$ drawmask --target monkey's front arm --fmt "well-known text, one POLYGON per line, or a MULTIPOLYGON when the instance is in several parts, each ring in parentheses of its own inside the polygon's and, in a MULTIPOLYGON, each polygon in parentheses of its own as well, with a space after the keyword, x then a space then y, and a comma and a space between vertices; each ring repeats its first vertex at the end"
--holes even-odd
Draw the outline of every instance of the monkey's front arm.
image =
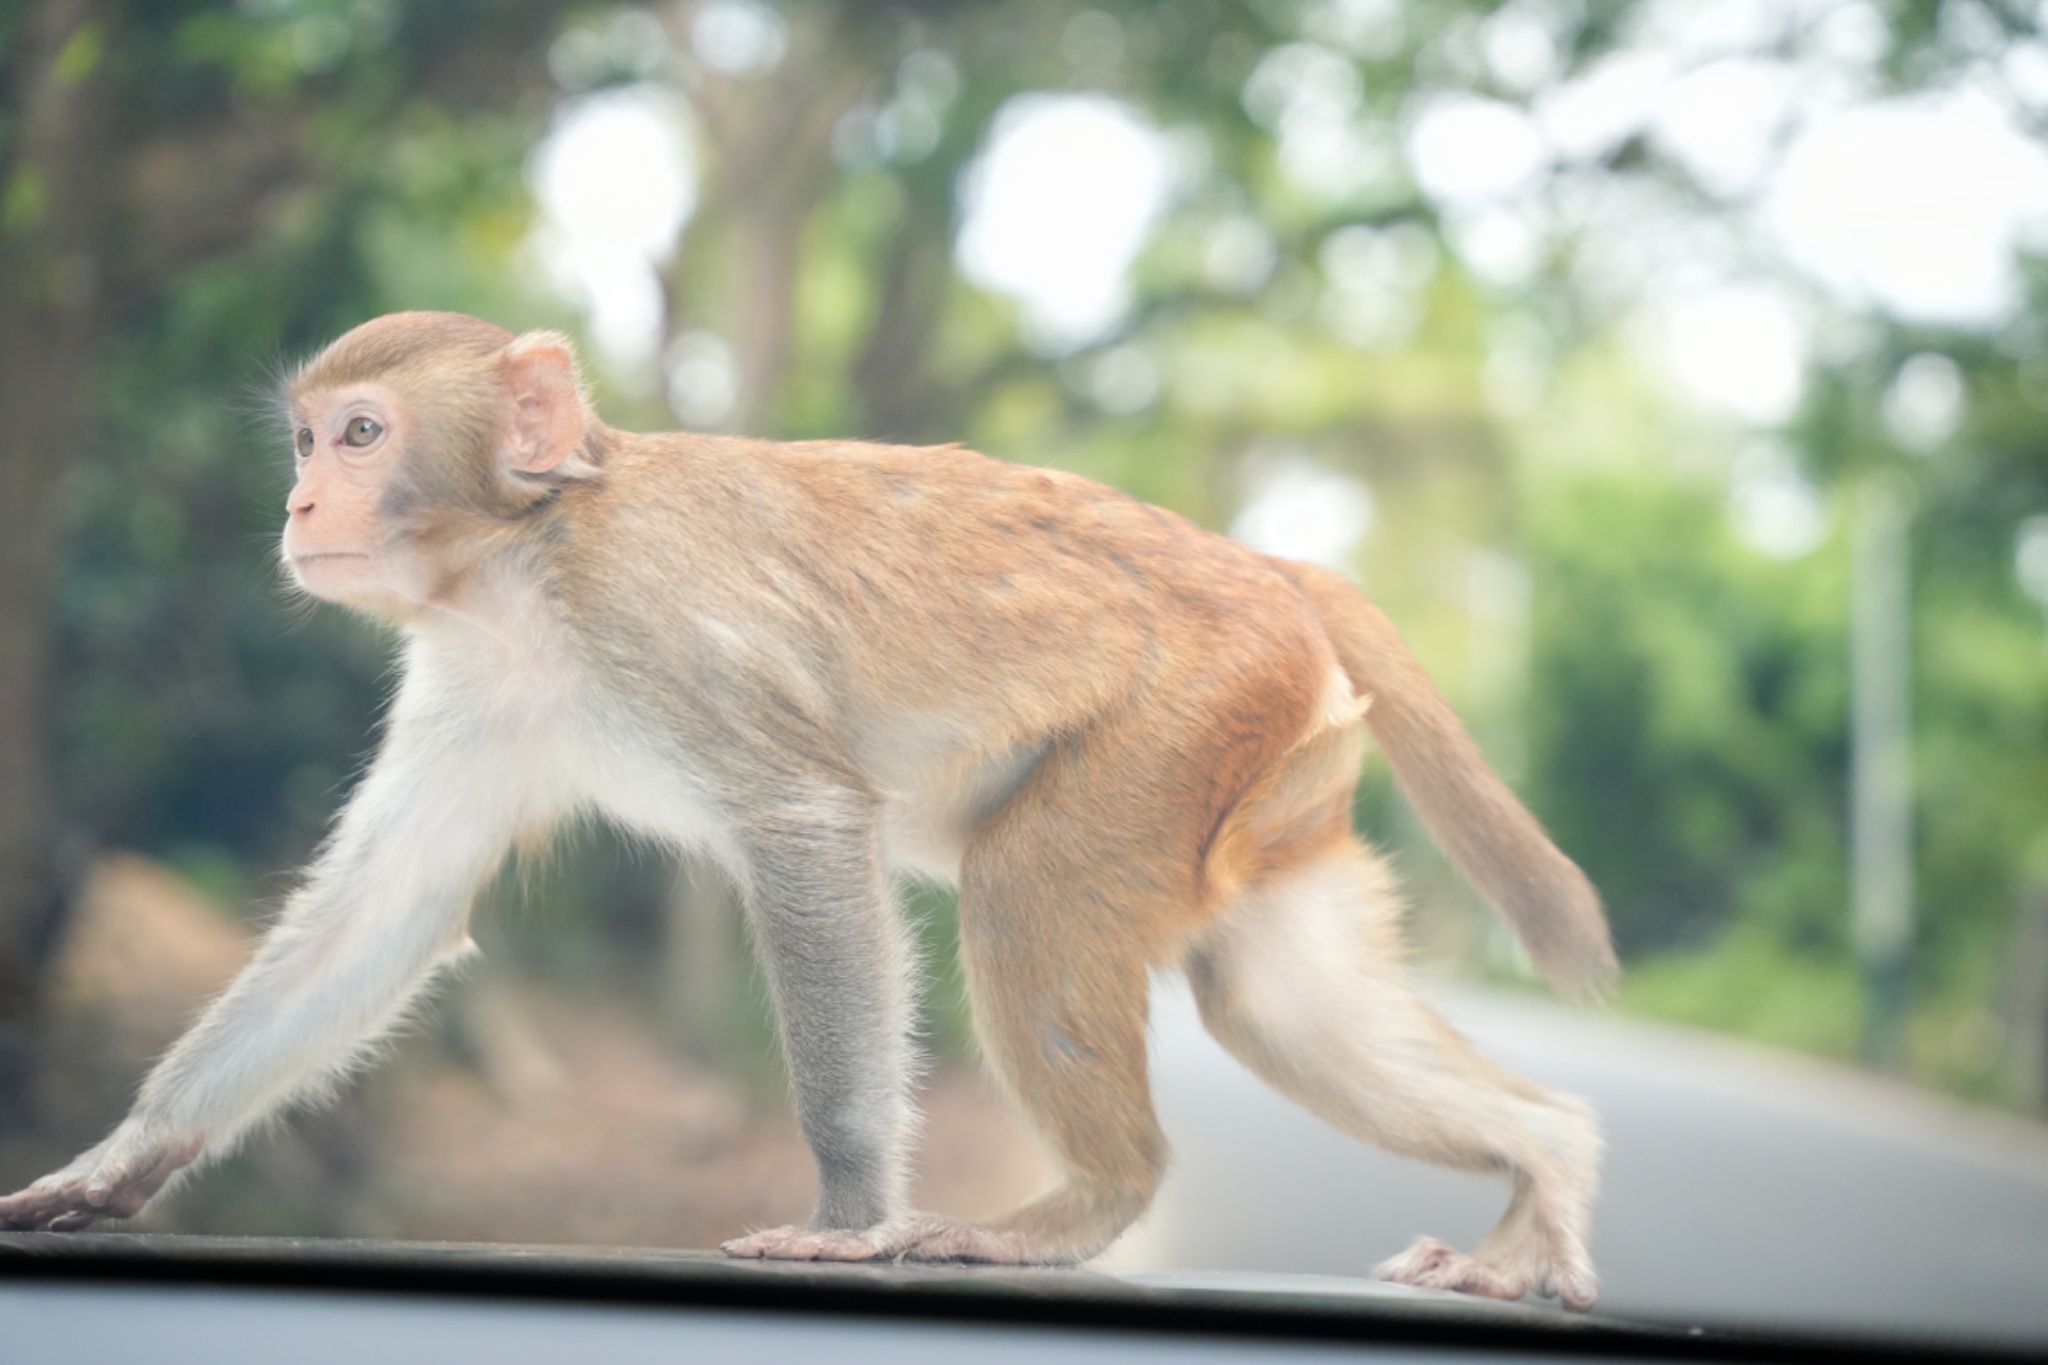
POLYGON ((472 894, 498 863, 515 829, 537 817, 529 763, 501 741, 484 742, 476 730, 446 716, 409 715, 402 697, 386 743, 313 868, 252 961, 149 1075, 131 1112, 109 1137, 65 1167, 0 1202, 0 1229, 76 1231, 101 1219, 132 1217, 180 1171, 228 1152, 245 1133, 287 1105, 334 1084, 397 1019, 434 972, 468 947, 464 926, 472 894))

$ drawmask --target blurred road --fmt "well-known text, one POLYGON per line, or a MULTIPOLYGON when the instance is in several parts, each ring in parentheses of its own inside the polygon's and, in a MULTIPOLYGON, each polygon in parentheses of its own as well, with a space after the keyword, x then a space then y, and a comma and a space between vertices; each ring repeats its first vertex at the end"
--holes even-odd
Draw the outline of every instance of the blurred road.
MULTIPOLYGON (((1851 1330, 1988 1334, 2048 1340, 2048 1128, 1958 1106, 1874 1077, 1709 1036, 1577 1011, 1540 999, 1431 982, 1424 992, 1479 1049, 1537 1081, 1590 1098, 1602 1116, 1610 1148, 1593 1249, 1603 1278, 1602 1312, 1663 1320, 1823 1325, 1851 1330)), ((1264 1087, 1204 1034, 1183 985, 1159 982, 1153 1010, 1155 1089, 1176 1160, 1154 1212, 1111 1253, 1106 1269, 1225 1269, 1357 1275, 1427 1231, 1468 1249, 1494 1221, 1506 1200, 1503 1183, 1388 1157, 1343 1137, 1264 1087)))

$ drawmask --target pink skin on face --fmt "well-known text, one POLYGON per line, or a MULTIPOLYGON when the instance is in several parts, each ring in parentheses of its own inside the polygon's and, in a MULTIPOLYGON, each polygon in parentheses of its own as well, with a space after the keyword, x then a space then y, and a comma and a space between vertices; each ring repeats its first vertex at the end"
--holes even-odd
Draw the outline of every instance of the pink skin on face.
POLYGON ((300 586, 315 597, 346 604, 369 605, 368 600, 389 593, 379 561, 383 543, 377 508, 391 463, 403 442, 403 413, 393 396, 379 385, 358 385, 311 395, 292 412, 296 480, 287 498, 287 520, 282 543, 284 556, 300 586))

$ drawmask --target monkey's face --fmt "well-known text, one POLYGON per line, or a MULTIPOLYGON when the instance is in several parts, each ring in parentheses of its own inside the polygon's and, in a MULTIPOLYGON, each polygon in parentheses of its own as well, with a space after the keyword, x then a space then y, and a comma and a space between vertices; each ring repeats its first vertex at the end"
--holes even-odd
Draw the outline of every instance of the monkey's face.
POLYGON ((453 606, 477 566, 516 540, 526 517, 550 504, 564 484, 599 476, 601 466, 585 446, 585 407, 567 342, 551 333, 513 334, 477 319, 419 312, 376 319, 346 334, 302 369, 285 392, 297 479, 288 497, 282 556, 299 586, 313 596, 400 621, 426 606, 453 606))
POLYGON ((379 384, 359 384, 305 394, 291 405, 295 481, 289 494, 281 552, 297 583, 313 596, 347 605, 375 607, 395 593, 403 597, 403 574, 379 509, 409 436, 407 413, 394 394, 379 384))

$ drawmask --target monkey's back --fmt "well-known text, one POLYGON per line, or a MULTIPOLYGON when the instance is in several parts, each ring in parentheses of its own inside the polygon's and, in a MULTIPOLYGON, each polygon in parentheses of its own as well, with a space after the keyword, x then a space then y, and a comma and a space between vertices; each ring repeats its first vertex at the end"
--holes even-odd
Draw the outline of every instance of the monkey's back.
POLYGON ((1002 462, 956 446, 921 448, 846 442, 772 443, 694 436, 620 436, 608 455, 606 477, 575 508, 577 539, 596 555, 619 632, 700 630, 704 621, 748 621, 760 651, 780 653, 855 710, 971 704, 1009 719, 1018 734, 1065 730, 1158 689, 1259 692, 1281 728, 1305 720, 1335 663, 1319 619, 1288 576, 1262 554, 1078 474, 1002 462), (823 658, 807 640, 831 641, 823 658))

